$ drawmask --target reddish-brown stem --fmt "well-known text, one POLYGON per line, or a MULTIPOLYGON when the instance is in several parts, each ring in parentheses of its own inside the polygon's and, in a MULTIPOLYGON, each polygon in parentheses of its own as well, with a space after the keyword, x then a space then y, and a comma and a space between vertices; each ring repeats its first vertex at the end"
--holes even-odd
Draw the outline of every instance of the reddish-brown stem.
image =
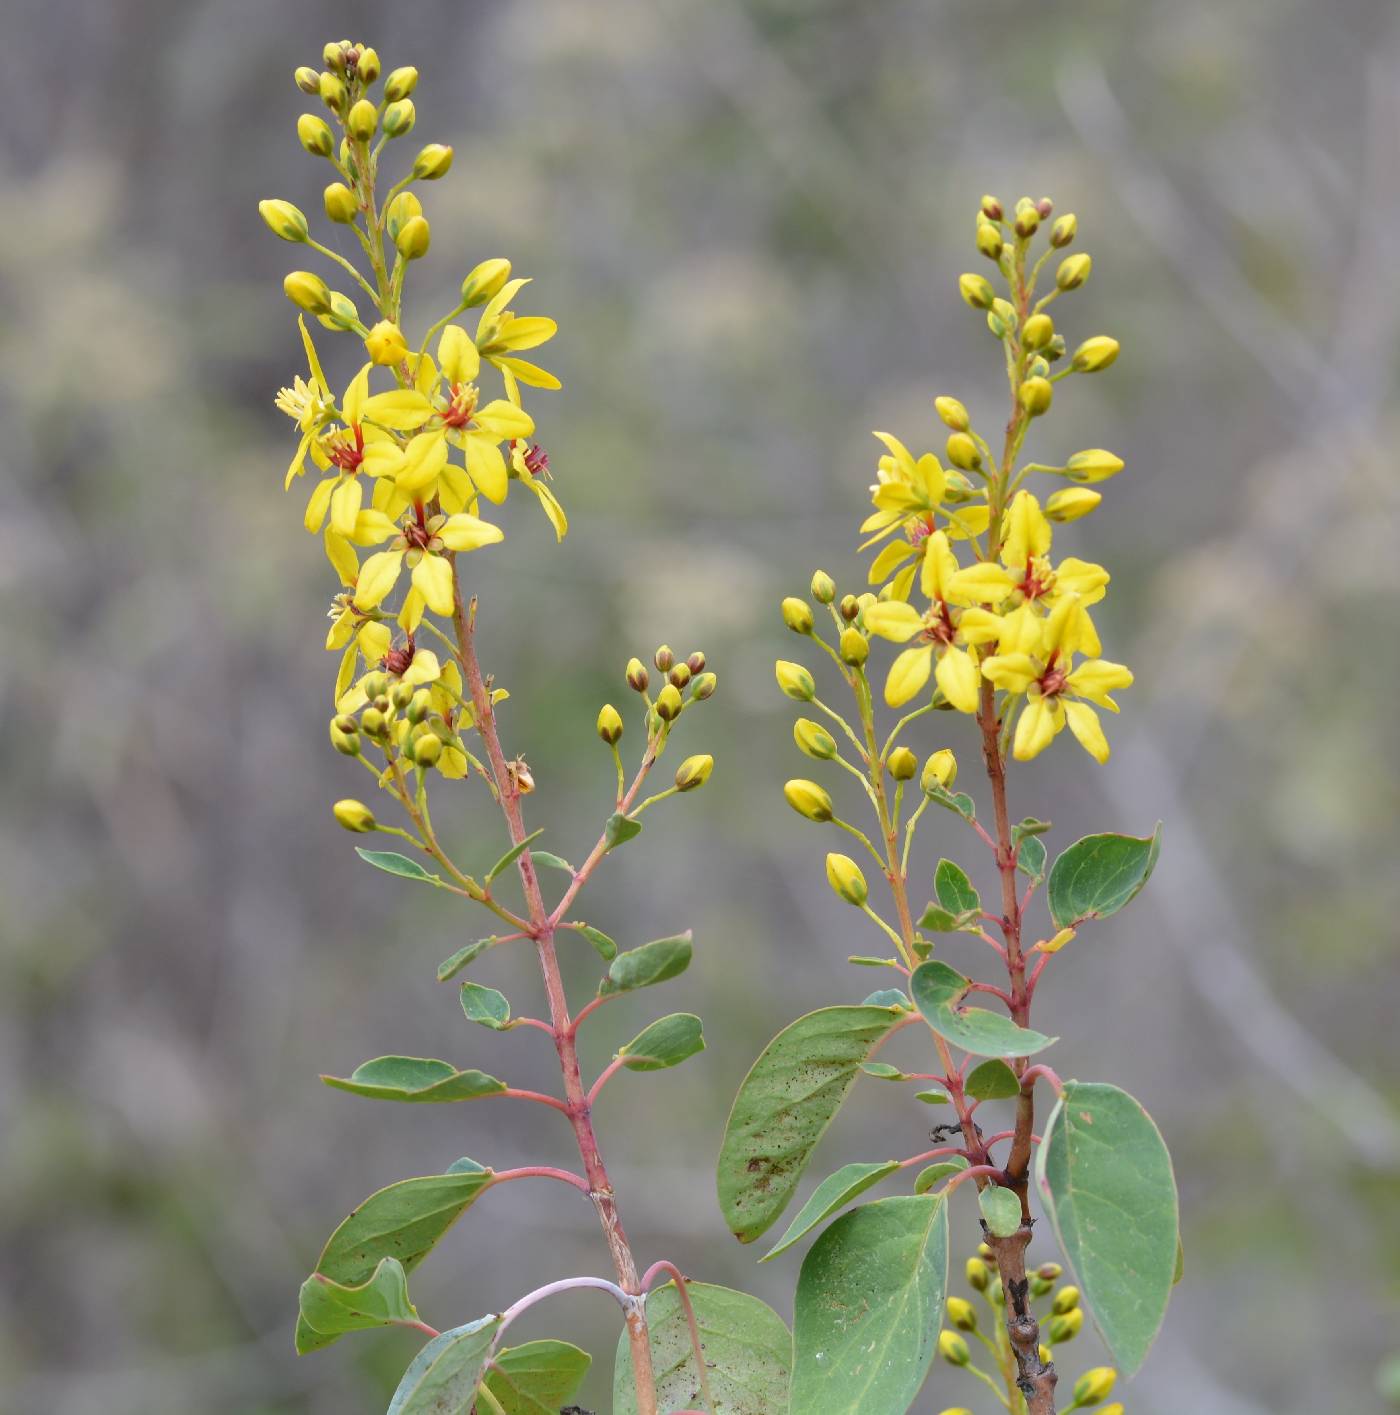
POLYGON ((714 1413, 715 1407, 708 1380, 707 1365, 697 1319, 687 1290, 689 1281, 673 1263, 665 1259, 656 1261, 643 1275, 642 1282, 644 1292, 649 1291, 652 1283, 659 1273, 666 1272, 671 1276, 687 1321, 693 1356, 697 1371, 701 1395, 706 1411, 714 1413))
POLYGON ((589 1190, 588 1182, 582 1177, 569 1171, 547 1166, 528 1166, 495 1173, 490 1182, 493 1185, 520 1179, 535 1177, 548 1178, 569 1184, 587 1194, 589 1190))
POLYGON ((625 1058, 617 1057, 602 1071, 588 1092, 587 1098, 590 1106, 596 1103, 596 1099, 606 1084, 625 1064, 625 1058))
POLYGON ((909 1157, 899 1162, 899 1168, 908 1168, 918 1163, 942 1156, 961 1152, 961 1147, 956 1145, 943 1145, 909 1157))
POLYGON ((535 1091, 508 1087, 503 1091, 496 1093, 504 1098, 522 1100, 551 1107, 567 1114, 569 1110, 567 1104, 557 1098, 535 1091))

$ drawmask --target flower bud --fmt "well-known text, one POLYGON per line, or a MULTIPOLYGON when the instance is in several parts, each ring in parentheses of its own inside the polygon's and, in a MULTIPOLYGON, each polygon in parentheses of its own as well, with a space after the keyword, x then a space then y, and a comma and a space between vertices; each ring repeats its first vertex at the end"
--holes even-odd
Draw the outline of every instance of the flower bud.
POLYGON ((1125 1406, 1120 1402, 1113 1402, 1112 1404, 1104 1406, 1099 1415, 1124 1415, 1125 1406))
POLYGON ((410 351, 406 340, 397 324, 387 320, 381 320, 373 326, 365 340, 366 349, 373 364, 380 366, 392 366, 407 358, 410 351))
POLYGON ((1082 1306, 1064 1314, 1053 1316, 1046 1327, 1046 1336, 1049 1343, 1053 1346, 1072 1340, 1082 1329, 1084 1315, 1082 1306))
POLYGON ((970 420, 966 407, 961 401, 950 396, 940 396, 935 398, 935 409, 942 422, 954 432, 965 433, 969 430, 970 420))
POLYGON ((415 179, 428 181, 437 180, 445 176, 452 166, 454 152, 451 146, 435 143, 426 145, 415 158, 412 169, 412 175, 415 179))
POLYGON ((461 289, 461 299, 464 305, 469 308, 486 303, 498 293, 509 277, 512 263, 502 258, 492 258, 479 263, 464 280, 461 289))
POLYGON ((313 273, 304 271, 293 271, 284 278, 284 293, 294 304, 312 314, 323 314, 329 310, 331 293, 325 282, 313 273))
POLYGON ((695 651, 686 658, 685 663, 692 674, 699 674, 703 672, 706 666, 706 655, 701 651, 695 651))
POLYGON ((300 209, 291 203, 280 199, 265 199, 258 203, 259 213, 271 231, 281 239, 294 243, 307 241, 309 233, 307 219, 300 209))
POLYGON ((777 681, 780 688, 788 697, 798 701, 811 701, 815 696, 815 683, 809 671, 802 665, 788 661, 778 660, 775 666, 777 681))
POLYGON ((841 899, 856 907, 864 906, 868 897, 868 889, 864 876, 854 860, 847 856, 837 853, 828 853, 826 860, 826 874, 830 886, 841 899))
POLYGON ((1066 343, 1062 335, 1056 333, 1042 351, 1043 357, 1050 362, 1054 362, 1063 357, 1066 351, 1066 343))
POLYGON ((781 611, 784 622, 791 631, 800 635, 809 635, 813 632, 814 620, 811 608, 806 602, 795 597, 786 597, 781 604, 781 611))
POLYGON ((1097 372, 1110 366, 1117 358, 1120 346, 1117 340, 1107 336, 1095 336, 1083 342, 1076 350, 1072 359, 1072 366, 1076 372, 1097 372))
POLYGON ((596 728, 598 735, 603 742, 612 745, 619 741, 623 733, 623 720, 617 710, 610 704, 604 704, 597 717, 596 728))
POLYGON ((1092 266, 1091 257, 1086 253, 1080 253, 1068 257, 1059 265, 1056 275, 1056 286, 1062 291, 1069 291, 1081 287, 1090 275, 1092 266))
POLYGON ((401 681, 394 684, 389 694, 390 704, 396 712, 402 712, 407 709, 414 696, 414 690, 411 684, 401 681))
POLYGON ((319 79, 319 94, 323 103, 332 111, 339 112, 344 108, 348 98, 348 93, 344 80, 332 72, 323 72, 319 79))
POLYGON ((1021 405, 1032 418, 1045 414, 1050 408, 1053 400, 1053 385, 1045 377, 1032 377, 1022 383, 1018 394, 1021 405))
POLYGON ((838 611, 842 619, 849 623, 857 618, 861 610, 861 603, 859 598, 851 593, 843 596, 838 606, 838 611))
POLYGON ((692 680, 691 695, 693 699, 702 701, 712 697, 717 687, 717 676, 712 672, 704 672, 692 680))
POLYGON ((658 695, 655 706, 658 716, 665 722, 672 722, 679 716, 682 709, 682 701, 678 690, 672 685, 668 683, 662 689, 658 695))
POLYGON ((381 63, 380 58, 374 49, 366 47, 360 51, 356 67, 356 75, 366 84, 371 84, 379 77, 381 70, 381 63))
POLYGON ((376 826, 375 817, 368 807, 359 801, 352 799, 342 799, 334 804, 333 813, 336 820, 343 828, 354 833, 367 833, 373 831, 376 826))
POLYGON ((406 714, 409 722, 414 725, 421 723, 428 717, 431 710, 431 694, 428 689, 424 688, 413 693, 407 705, 406 714))
POLYGON ((1038 215, 1042 221, 1048 219, 1053 211, 1053 201, 1048 197, 1043 197, 1034 203, 1038 215))
POLYGON ((300 116, 297 122, 297 135, 302 146, 310 155, 329 158, 334 149, 334 138, 327 123, 317 115, 308 113, 300 116))
POLYGON ((1004 1306, 1005 1295, 1002 1279, 998 1276, 992 1279, 986 1291, 986 1297, 991 1306, 998 1309, 1004 1306))
POLYGON ((866 662, 869 652, 869 639, 857 628, 851 625, 843 631, 839 644, 840 657, 845 663, 853 667, 860 667, 866 662))
POLYGON ((1081 484, 1090 484, 1105 480, 1117 474, 1124 466, 1123 460, 1105 449, 1088 449, 1073 454, 1066 463, 1065 472, 1070 479, 1081 484))
POLYGON ((793 730, 794 740, 798 748, 804 755, 817 760, 829 760, 835 757, 837 749, 836 741, 823 726, 809 719, 800 718, 795 722, 793 730))
POLYGON ((391 103, 408 97, 416 87, 419 75, 417 69, 411 66, 404 66, 391 71, 385 81, 384 96, 391 103))
POLYGON ((1101 1403, 1112 1391, 1117 1381, 1117 1371, 1110 1367, 1097 1367, 1084 1372, 1075 1383, 1073 1390, 1074 1403, 1082 1407, 1088 1407, 1101 1403))
POLYGON ((992 222, 979 220, 976 233, 976 244, 978 251, 991 260, 995 261, 999 260, 1004 244, 1000 228, 992 222))
POLYGON ((690 681, 691 672, 687 662, 681 661, 675 663, 667 675, 669 682, 678 689, 684 689, 690 681))
POLYGON ((387 693, 389 682, 388 676, 385 672, 377 670, 366 675, 362 680, 360 685, 370 702, 387 693))
MULTIPOLYGON (((1059 1290, 1052 1302, 1052 1313, 1056 1315, 1063 1315, 1077 1308, 1080 1304, 1080 1290, 1076 1287, 1069 1284, 1059 1290)), ((1042 1280, 1054 1281, 1043 1274, 1037 1274, 1042 1280)))
POLYGON ((1036 351, 1040 350, 1048 345, 1055 332, 1053 321, 1049 315, 1042 313, 1031 316, 1022 328, 1022 343, 1025 348, 1036 351))
POLYGON ((658 671, 668 674, 675 661, 674 653, 668 645, 663 644, 657 648, 652 659, 658 671))
POLYGON ((1056 248, 1064 248, 1071 244, 1077 233, 1077 217, 1070 212, 1057 219, 1053 226, 1050 237, 1051 245, 1056 248))
POLYGON ((977 1313, 971 1303, 961 1297, 951 1296, 946 1299, 946 1316, 955 1328, 963 1332, 974 1332, 977 1328, 977 1313))
POLYGON ((385 212, 385 228, 391 240, 396 240, 403 226, 412 218, 422 214, 422 205, 415 194, 407 190, 398 194, 389 204, 385 212))
POLYGON ((985 1291, 990 1281, 990 1272, 985 1262, 980 1257, 972 1257, 967 1260, 965 1267, 965 1277, 970 1287, 979 1292, 985 1291))
POLYGON ((634 657, 629 660, 626 669, 626 679, 630 687, 639 693, 645 692, 649 684, 649 674, 645 665, 638 658, 634 657))
POLYGON ((428 221, 423 216, 413 216, 401 228, 395 241, 396 247, 405 260, 416 260, 427 254, 430 245, 431 233, 428 221))
POLYGON ((370 141, 373 137, 377 127, 378 117, 376 105, 363 98, 352 104, 346 120, 347 129, 353 139, 363 143, 370 141))
POLYGON ((918 773, 919 765, 916 754, 907 747, 897 747, 888 758, 886 764, 893 779, 900 782, 910 780, 918 773))
POLYGON ((939 1355, 946 1361, 954 1366, 965 1367, 970 1363, 970 1353, 964 1338, 955 1332, 944 1330, 939 1333, 938 1344, 939 1355))
POLYGON ((362 750, 358 730, 345 731, 333 723, 330 730, 331 742, 336 751, 344 755, 352 757, 359 756, 362 750))
POLYGON ((346 52, 350 46, 348 41, 330 42, 323 47, 323 63, 330 69, 340 72, 344 71, 346 60, 346 52))
POLYGON ((1063 1268, 1058 1262, 1048 1261, 1040 1265, 1036 1270, 1037 1276, 1050 1281, 1056 1281, 1063 1273, 1063 1268))
POLYGON ((1068 487, 1053 493, 1047 500, 1044 507, 1045 515, 1053 522, 1068 523, 1091 513, 1102 501, 1102 494, 1085 487, 1068 487))
POLYGON ((980 211, 989 221, 1000 222, 1005 214, 1001 203, 994 195, 984 194, 980 203, 980 211))
POLYGON ((416 110, 412 100, 406 98, 399 101, 390 103, 383 113, 383 128, 386 136, 391 139, 406 135, 414 128, 416 120, 416 110))
POLYGON ((921 786, 925 793, 930 793, 936 788, 950 789, 956 781, 958 767, 954 753, 949 749, 941 749, 930 756, 925 763, 921 777, 921 786))
POLYGON ((413 759, 419 767, 429 768, 436 764, 440 758, 443 748, 442 740, 433 732, 426 732, 413 743, 413 759))
POLYGON ((376 707, 369 707, 361 714, 361 727, 366 734, 373 738, 381 738, 386 734, 388 725, 384 710, 376 707))
POLYGON ((995 293, 989 281, 981 275, 968 273, 959 277, 959 289, 963 299, 971 308, 990 309, 995 298, 995 293))
POLYGON ((965 502, 973 498, 975 491, 973 484, 962 472, 954 468, 946 469, 945 499, 950 502, 957 503, 965 502))
POLYGON ((995 1251, 985 1242, 980 1242, 977 1249, 978 1255, 986 1261, 991 1262, 995 1257, 995 1251))
POLYGON ((714 764, 714 757, 708 754, 698 754, 685 759, 677 770, 675 777, 675 786, 678 791, 684 793, 701 787, 709 780, 714 764))
POLYGON ((823 823, 832 819, 834 812, 833 802, 828 792, 817 783, 803 779, 788 780, 784 787, 784 796, 790 806, 800 815, 815 822, 823 823))
POLYGON ((1052 1282, 1033 1274, 1028 1278, 1030 1295, 1034 1298, 1040 1298, 1047 1294, 1053 1287, 1052 1282))
POLYGON ((359 201, 349 187, 342 183, 336 182, 328 185, 323 192, 323 205, 327 218, 336 224, 350 224, 354 222, 359 212, 359 201))
POLYGON ((357 309, 353 302, 341 292, 332 289, 329 293, 329 307, 320 317, 321 321, 326 327, 346 331, 355 330, 363 336, 368 333, 359 322, 357 309))
POLYGON ((814 573, 811 581, 810 590, 812 598, 819 603, 829 605, 835 600, 836 586, 831 576, 823 571, 819 570, 814 573))
POLYGON ((949 435, 946 445, 947 458, 954 466, 966 470, 976 470, 981 466, 982 460, 981 454, 973 438, 967 432, 954 432, 949 435))
POLYGON ((319 95, 319 73, 313 68, 306 66, 299 66, 294 73, 294 80, 298 88, 304 93, 311 95, 319 95))
POLYGON ((1039 226, 1041 218, 1037 205, 1024 197, 1017 204, 1014 223, 1014 228, 1017 236, 1024 240, 1035 234, 1039 226))

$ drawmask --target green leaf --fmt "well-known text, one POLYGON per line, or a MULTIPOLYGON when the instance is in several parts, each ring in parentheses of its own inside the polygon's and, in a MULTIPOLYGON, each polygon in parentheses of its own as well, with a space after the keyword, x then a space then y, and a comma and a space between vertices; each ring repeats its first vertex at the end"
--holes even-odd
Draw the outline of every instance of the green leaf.
POLYGON ((935 892, 942 907, 953 915, 981 911, 980 894, 971 883, 965 872, 955 863, 945 858, 940 860, 935 872, 935 892))
POLYGON ((867 1415, 908 1410, 915 1401, 935 1354, 947 1280, 948 1230, 946 1207, 938 1196, 897 1196, 865 1205, 838 1218, 814 1245, 803 1262, 795 1299, 793 1373, 790 1415, 867 1415))
POLYGON ((1045 878, 1047 855, 1047 850, 1043 841, 1038 836, 1029 836, 1021 841, 1017 859, 1017 867, 1037 885, 1045 878))
POLYGON ((619 813, 614 813, 606 822, 604 834, 605 844, 605 852, 610 851, 632 839, 642 831, 642 823, 619 813))
POLYGON ((975 1055, 1005 1057, 1029 1056, 1050 1046, 1056 1039, 1018 1026, 1007 1016, 982 1009, 960 1007, 970 985, 969 980, 941 961, 933 960, 920 965, 911 977, 911 990, 914 1002, 932 1029, 950 1042, 975 1055))
POLYGON ((815 1147, 850 1090, 862 1062, 902 1018, 901 1011, 885 1006, 838 1006, 821 1009, 796 1020, 780 1033, 758 1058, 739 1089, 729 1117, 718 1163, 717 1180, 720 1207, 730 1229, 741 1242, 753 1242, 777 1220, 790 1200, 815 1147))
POLYGON ((1007 1099, 1019 1095, 1021 1087, 1019 1078, 1005 1061, 998 1059, 990 1059, 976 1066, 967 1077, 964 1087, 966 1094, 977 1100, 1007 1099))
POLYGON ((1049 831, 1052 827, 1052 823, 1032 817, 1027 817, 1012 827, 1012 843, 1021 843, 1024 839, 1041 835, 1049 831))
POLYGON ((897 961, 893 958, 864 955, 849 955, 846 961, 850 964, 863 967, 893 967, 898 966, 897 961))
POLYGON ((938 905, 930 903, 919 921, 919 927, 939 932, 949 932, 958 930, 961 926, 961 918, 938 905))
MULTIPOLYGON (((397 1182, 370 1195, 334 1231, 317 1261, 316 1272, 342 1285, 353 1286, 370 1277, 384 1257, 393 1257, 410 1273, 490 1182, 493 1172, 464 1157, 445 1174, 417 1177, 397 1182)), ((297 1323, 296 1349, 300 1354, 328 1345, 337 1338, 315 1332, 303 1319, 297 1323)))
POLYGON ((972 798, 965 793, 951 793, 941 787, 936 787, 929 795, 934 802, 960 815, 968 821, 975 819, 975 804, 972 798))
POLYGON ((417 881, 431 883, 438 887, 444 883, 438 876, 429 873, 414 861, 396 852, 368 850, 362 847, 355 847, 358 855, 368 863, 381 870, 396 876, 417 881))
POLYGON ((490 1315, 444 1333, 428 1342, 413 1360, 393 1396, 386 1415, 456 1415, 470 1408, 501 1319, 499 1315, 490 1315))
POLYGON ((766 1262, 799 1241, 805 1234, 900 1167, 898 1160, 876 1163, 849 1163, 822 1181, 799 1211, 779 1241, 760 1261, 766 1262))
POLYGON ((1157 1127, 1138 1102, 1118 1088, 1107 1084, 1068 1082, 1048 1122, 1037 1156, 1037 1183, 1064 1254, 1111 1356, 1127 1377, 1138 1371, 1162 1323, 1177 1267, 1179 1234, 1177 1195, 1170 1157, 1157 1127))
POLYGON ((575 930, 585 937, 602 959, 606 962, 610 962, 618 956, 618 949, 615 941, 601 931, 587 924, 581 924, 575 930))
POLYGON ((1012 1190, 989 1183, 978 1195, 979 1204, 984 1222, 992 1235, 997 1237, 1008 1238, 1020 1229, 1022 1218, 1022 1208, 1019 1198, 1012 1190))
POLYGON ((535 850, 532 853, 532 860, 535 864, 563 871, 572 875, 575 871, 568 861, 557 855, 547 851, 535 850))
MULTIPOLYGON (((503 1349, 496 1354, 483 1384, 508 1415, 554 1415, 575 1396, 591 1365, 591 1358, 588 1353, 568 1343, 555 1340, 538 1340, 503 1349)), ((478 1408, 481 1415, 486 1415, 483 1402, 478 1408)))
POLYGON ((507 1090, 505 1083, 478 1070, 459 1070, 447 1062, 434 1059, 398 1056, 385 1056, 363 1063, 347 1079, 323 1074, 321 1078, 328 1086, 370 1098, 415 1103, 435 1103, 471 1100, 507 1090))
POLYGON ((506 1029, 510 1022, 511 1006, 507 998, 497 990, 467 981, 461 987, 460 998, 464 1013, 468 1020, 498 1031, 506 1029))
POLYGON ((450 981, 476 958, 491 948, 498 940, 494 937, 477 940, 464 946, 439 965, 437 971, 437 981, 442 982, 450 981))
POLYGON ((635 990, 663 982, 684 972, 691 960, 692 952, 691 933, 687 932, 679 936, 653 941, 619 954, 612 960, 606 976, 599 985, 599 996, 605 996, 635 990))
POLYGON ((1160 822, 1151 837, 1143 838, 1112 834, 1088 835, 1072 845, 1057 858, 1049 874, 1048 905, 1058 928, 1076 926, 1085 919, 1107 917, 1121 910, 1140 892, 1152 873, 1159 854, 1162 828, 1160 822))
POLYGON ((501 857, 496 862, 485 875, 485 881, 488 885, 520 857, 533 841, 543 833, 543 827, 536 830, 519 843, 513 846, 501 857))
POLYGON ((900 989, 881 989, 872 993, 864 999, 862 1005, 886 1008, 898 1008, 906 1011, 910 1009, 909 997, 900 989))
POLYGON ((618 1053, 625 1067, 635 1071, 654 1071, 674 1067, 705 1049, 701 1019, 693 1014, 677 1013, 659 1019, 648 1026, 618 1053))
POLYGON ((969 1167, 969 1161, 963 1156, 954 1156, 949 1159, 930 1165, 920 1172, 915 1182, 914 1190, 915 1194, 925 1194, 939 1181, 969 1167))
POLYGON ((419 1316, 409 1297, 404 1267, 395 1259, 386 1257, 380 1261, 369 1278, 357 1285, 342 1285, 321 1274, 313 1274, 301 1287, 299 1306, 301 1320, 322 1336, 332 1336, 394 1323, 414 1323, 419 1316))
MULTIPOLYGON (((710 1415, 787 1415, 792 1339, 782 1318, 758 1298, 728 1288, 688 1282, 687 1291, 695 1314, 714 1404, 710 1415)), ((688 1324, 673 1282, 648 1294, 646 1307, 660 1410, 691 1410, 700 1404, 700 1389, 688 1324)), ((613 1392, 613 1415, 637 1415, 629 1341, 624 1330, 618 1343, 613 1392)))
POLYGON ((863 1073, 876 1079, 894 1081, 902 1081, 906 1079, 906 1073, 890 1063, 866 1061, 861 1063, 860 1068, 863 1073))
POLYGON ((933 1089, 919 1091, 915 1095, 915 1099, 928 1104, 949 1104, 949 1097, 942 1091, 933 1089))

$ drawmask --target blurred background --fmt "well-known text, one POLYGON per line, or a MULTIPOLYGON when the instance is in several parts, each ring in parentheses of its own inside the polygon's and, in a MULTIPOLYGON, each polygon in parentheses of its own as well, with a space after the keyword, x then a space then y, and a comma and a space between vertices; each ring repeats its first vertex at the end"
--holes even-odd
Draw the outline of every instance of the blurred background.
MULTIPOLYGON (((511 498, 508 551, 472 559, 486 661, 512 693, 503 729, 539 781, 530 814, 551 850, 580 859, 610 807, 610 765, 592 730, 631 653, 704 648, 721 686, 682 741, 719 759, 707 790, 667 806, 596 877, 584 914, 627 946, 691 925, 697 958, 686 978, 608 1010, 587 1040, 593 1066, 660 1010, 700 1011, 711 1049, 674 1073, 617 1079, 598 1122, 637 1251, 789 1308, 799 1255, 761 1268, 722 1231, 711 1171, 730 1097, 765 1040, 801 1011, 879 986, 841 960, 874 944, 823 884, 824 835, 784 807, 780 784, 804 768, 770 665, 796 648, 776 609, 819 565, 858 590, 857 536, 881 428, 941 451, 932 395, 953 392, 990 428, 1005 398, 998 349, 957 295, 980 193, 1048 195, 1078 216, 1094 279, 1055 313, 1069 339, 1111 332, 1125 348, 1112 374, 1065 385, 1031 455, 1105 445, 1128 460, 1095 519, 1060 532, 1056 545, 1106 562, 1115 584, 1100 620, 1107 652, 1138 672, 1104 769, 1066 742, 1014 777, 1013 810, 1053 818, 1052 852, 1088 830, 1167 831, 1161 868, 1140 902, 1060 955, 1036 1010, 1063 1074, 1117 1080, 1142 1099, 1166 1132, 1181 1178, 1187 1269, 1152 1361, 1124 1395, 1131 1415, 1379 1411, 1394 1348, 1400 1119, 1396 1112, 1397 506, 1395 381, 1400 340, 1400 23, 1385 0, 1016 4, 905 0, 423 0, 411 6, 263 0, 58 0, 9 10, 0 73, 11 101, 0 140, 0 558, 4 791, 0 803, 0 1408, 8 1415, 324 1415, 379 1410, 417 1342, 377 1333, 300 1360, 290 1347, 297 1288, 339 1217, 376 1187, 469 1156, 496 1167, 573 1158, 566 1128, 536 1107, 375 1107, 316 1080, 386 1051, 446 1056, 528 1086, 552 1084, 547 1042, 471 1029, 433 971, 482 921, 360 865, 327 808, 363 781, 325 742, 334 659, 321 650, 331 575, 280 483, 291 443, 272 396, 303 360, 280 277, 303 259, 264 230, 255 201, 280 195, 317 214, 327 172, 297 146, 292 70, 344 33, 422 71, 415 139, 455 144, 455 172, 424 194, 435 237, 409 305, 410 334, 450 305, 465 269, 499 253, 536 278, 516 307, 561 321, 545 360, 566 386, 533 402, 574 531, 559 549, 533 505, 511 498)), ((451 1326, 558 1275, 607 1267, 590 1210, 551 1185, 494 1192, 421 1269, 413 1289, 427 1319, 451 1326)), ((930 1113, 871 1081, 830 1134, 813 1168, 923 1149, 930 1113)), ((616 1313, 582 1295, 537 1312, 529 1333, 579 1340, 599 1358, 584 1403, 606 1410, 616 1313)), ((481 869, 503 848, 502 825, 474 786, 436 811, 463 862, 481 869)), ((543 1007, 530 957, 502 949, 474 972, 530 1013, 543 1007)), ((953 817, 929 820, 922 849, 982 866, 953 817)), ((918 1409, 977 1402, 971 1382, 940 1366, 918 1409)), ((967 722, 939 720, 917 745, 973 752, 967 722)), ((597 961, 580 941, 566 959, 577 996, 592 990, 597 961)), ((1062 1352, 1069 1375, 1099 1359, 1089 1334, 1062 1352)), ((335 383, 359 358, 323 335, 335 383)))

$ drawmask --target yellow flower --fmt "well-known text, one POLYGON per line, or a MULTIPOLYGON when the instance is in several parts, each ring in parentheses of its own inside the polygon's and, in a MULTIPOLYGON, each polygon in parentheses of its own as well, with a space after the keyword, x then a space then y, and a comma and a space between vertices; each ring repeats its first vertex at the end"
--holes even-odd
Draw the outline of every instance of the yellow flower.
MULTIPOLYGON (((875 513, 862 524, 860 533, 867 536, 863 549, 902 528, 910 535, 911 545, 896 552, 894 547, 888 547, 879 561, 881 572, 871 571, 870 582, 875 583, 899 561, 917 553, 925 534, 936 528, 936 515, 943 514, 950 537, 957 539, 982 533, 988 522, 988 508, 984 505, 951 509, 946 506, 953 480, 962 474, 946 472, 932 452, 916 458, 899 439, 878 430, 874 434, 888 450, 877 462, 877 482, 871 489, 875 513)), ((964 478, 958 485, 967 486, 964 478)))
POLYGON ((537 443, 527 446, 525 440, 515 440, 510 444, 511 458, 511 477, 518 480, 538 498, 556 534, 557 540, 562 541, 568 529, 567 517, 560 503, 545 482, 550 476, 548 455, 537 443))
POLYGON ((483 309, 478 324, 475 343, 482 356, 502 373, 508 396, 512 402, 519 404, 519 383, 544 389, 559 389, 561 385, 558 377, 533 363, 517 356, 520 351, 537 347, 552 338, 557 331, 555 320, 539 316, 517 316, 506 307, 529 279, 518 278, 506 282, 483 309))
MULTIPOLYGON (((335 405, 303 317, 298 315, 298 324, 308 360, 310 380, 295 375, 291 388, 282 387, 275 400, 276 406, 296 422, 301 432, 300 442, 286 472, 284 489, 289 489, 294 477, 303 474, 306 454, 316 446, 315 440, 322 427, 335 416, 335 405)), ((328 464, 318 456, 317 465, 323 468, 328 464)))
POLYGON ((398 325, 388 320, 381 320, 373 326, 365 340, 366 351, 375 365, 392 366, 407 358, 410 352, 405 339, 398 325))
MULTIPOLYGON (((413 687, 437 684, 444 676, 444 672, 434 652, 416 647, 413 635, 409 634, 401 645, 390 647, 381 661, 383 667, 372 666, 371 672, 383 671, 396 681, 413 687)), ((335 702, 338 713, 355 713, 369 701, 363 682, 370 674, 365 674, 335 702)))

